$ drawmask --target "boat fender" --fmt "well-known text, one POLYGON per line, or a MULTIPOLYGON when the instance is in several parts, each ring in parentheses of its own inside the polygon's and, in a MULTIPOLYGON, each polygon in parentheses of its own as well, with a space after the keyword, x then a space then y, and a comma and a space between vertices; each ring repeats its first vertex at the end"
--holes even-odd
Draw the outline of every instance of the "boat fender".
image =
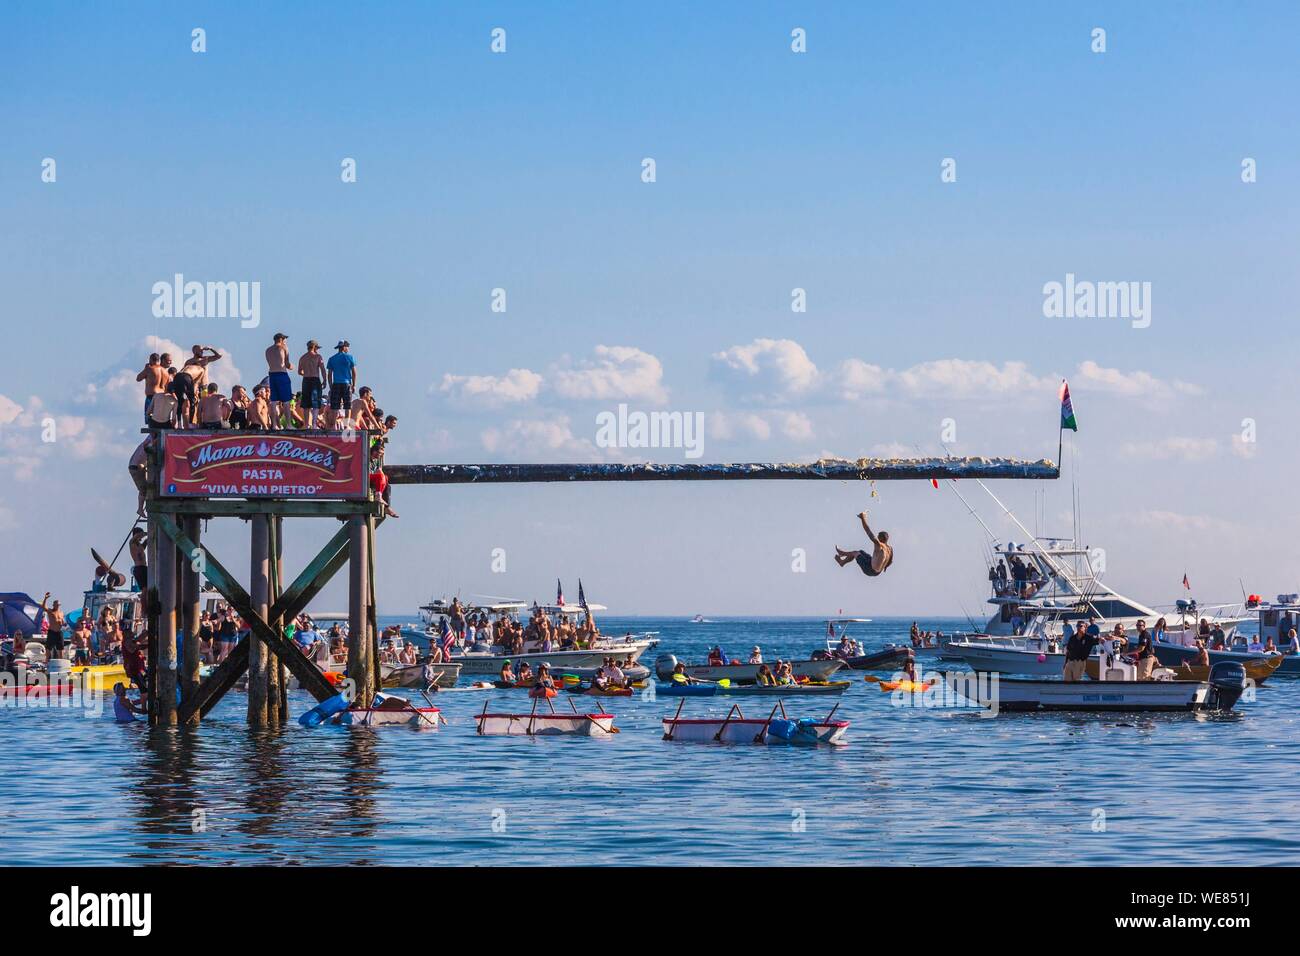
POLYGON ((305 727, 316 727, 330 717, 347 709, 349 705, 347 698, 341 693, 322 702, 315 707, 301 715, 298 722, 305 727))

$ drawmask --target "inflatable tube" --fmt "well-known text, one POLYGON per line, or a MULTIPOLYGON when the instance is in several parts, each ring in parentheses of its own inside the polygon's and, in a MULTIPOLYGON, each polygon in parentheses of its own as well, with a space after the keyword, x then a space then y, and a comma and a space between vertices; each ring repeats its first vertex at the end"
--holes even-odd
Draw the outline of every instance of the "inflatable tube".
POLYGON ((556 692, 553 688, 536 686, 529 689, 529 697, 535 699, 548 699, 556 696, 556 692))
POLYGON ((347 709, 349 705, 347 699, 342 693, 326 700, 300 716, 298 723, 305 727, 316 727, 330 717, 347 709))

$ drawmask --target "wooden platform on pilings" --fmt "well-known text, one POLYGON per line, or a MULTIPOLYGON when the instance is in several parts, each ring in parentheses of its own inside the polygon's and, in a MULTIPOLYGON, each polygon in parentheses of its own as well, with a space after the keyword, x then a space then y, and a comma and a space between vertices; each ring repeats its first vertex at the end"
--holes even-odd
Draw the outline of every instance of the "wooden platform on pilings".
MULTIPOLYGON (((289 673, 319 701, 340 692, 285 634, 285 629, 345 565, 350 566, 348 692, 356 699, 369 699, 380 687, 373 562, 375 530, 386 514, 382 501, 371 494, 364 470, 351 486, 352 499, 299 499, 268 494, 260 497, 178 496, 175 483, 167 487, 162 434, 179 435, 186 441, 259 445, 294 438, 303 446, 333 444, 338 456, 364 460, 369 436, 362 430, 349 439, 321 434, 236 433, 188 430, 168 433, 156 431, 145 501, 148 517, 150 565, 146 604, 149 679, 145 690, 151 724, 196 724, 247 674, 249 726, 276 725, 289 720, 286 692, 289 673), (199 641, 200 599, 203 578, 216 589, 249 627, 232 652, 200 681, 199 641), (283 566, 285 518, 330 518, 343 523, 302 572, 286 587, 283 566), (200 530, 205 520, 236 517, 250 523, 249 588, 245 588, 227 566, 202 543, 200 530)), ((250 459, 260 472, 293 467, 297 460, 265 463, 271 452, 255 448, 250 459)), ((203 467, 222 467, 223 459, 215 458, 203 467)))
MULTIPOLYGON (((155 440, 151 459, 152 479, 146 490, 150 559, 147 598, 150 721, 159 724, 198 723, 244 674, 249 674, 248 722, 254 726, 286 722, 286 669, 320 701, 339 692, 284 634, 285 625, 299 615, 344 565, 349 567, 348 689, 355 699, 368 699, 380 688, 375 573, 375 530, 386 514, 383 502, 370 489, 363 455, 369 447, 368 433, 210 432, 187 430, 168 433, 177 436, 183 451, 172 454, 187 477, 167 478, 161 441, 155 440), (257 495, 230 493, 239 486, 214 484, 222 494, 197 494, 187 486, 208 487, 201 476, 234 460, 293 469, 310 456, 313 447, 326 450, 339 461, 350 459, 347 493, 330 483, 337 460, 320 465, 329 500, 276 495, 276 486, 259 487, 257 495), (199 600, 204 577, 249 625, 250 631, 206 679, 199 680, 199 600), (200 540, 201 522, 219 518, 237 518, 250 522, 250 587, 246 590, 200 540), (284 518, 332 518, 344 524, 287 588, 283 580, 284 518), (302 445, 291 455, 279 455, 274 445, 302 445), (195 443, 207 450, 189 457, 195 443)), ((824 459, 807 463, 638 463, 389 465, 384 469, 391 484, 476 484, 554 482, 796 480, 867 481, 962 479, 1049 480, 1059 478, 1059 465, 1048 460, 937 457, 912 459, 824 459)))

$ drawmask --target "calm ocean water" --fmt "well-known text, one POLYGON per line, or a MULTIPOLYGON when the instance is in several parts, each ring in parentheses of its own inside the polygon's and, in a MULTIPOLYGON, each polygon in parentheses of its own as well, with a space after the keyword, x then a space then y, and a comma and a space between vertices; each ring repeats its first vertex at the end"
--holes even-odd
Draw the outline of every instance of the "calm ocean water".
MULTIPOLYGON (((988 721, 962 711, 898 708, 857 673, 838 713, 852 721, 846 747, 815 749, 708 745, 661 741, 660 717, 673 713, 675 698, 608 700, 622 733, 610 739, 477 737, 470 716, 488 699, 526 711, 528 699, 518 692, 443 691, 436 701, 453 724, 437 732, 289 727, 273 732, 251 732, 243 725, 244 698, 232 692, 197 732, 154 730, 58 710, 0 709, 9 767, 0 784, 0 864, 682 864, 1294 864, 1300 861, 1295 768, 1300 754, 1300 681, 1273 679, 1236 717, 1004 715, 988 721)), ((814 620, 731 620, 695 625, 681 619, 608 619, 605 630, 659 630, 663 650, 694 661, 717 642, 733 657, 760 643, 767 655, 802 656, 822 645, 824 623, 814 620)), ((885 620, 858 627, 868 647, 905 637, 909 620, 885 620)), ((835 699, 819 698, 790 711, 822 716, 835 699)), ((686 713, 721 713, 728 704, 689 701, 686 713)), ((931 618, 921 624, 951 632, 965 622, 931 618)), ((311 704, 306 694, 294 693, 290 704, 295 716, 311 704)))

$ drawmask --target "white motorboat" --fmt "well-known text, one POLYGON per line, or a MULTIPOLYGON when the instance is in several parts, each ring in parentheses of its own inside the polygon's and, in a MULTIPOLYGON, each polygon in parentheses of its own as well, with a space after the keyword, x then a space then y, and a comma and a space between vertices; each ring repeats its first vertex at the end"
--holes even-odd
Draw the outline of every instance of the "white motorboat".
POLYGON ((1067 682, 1027 678, 1002 678, 987 683, 987 698, 975 702, 998 711, 1231 711, 1248 685, 1244 670, 1238 663, 1215 664, 1207 681, 1169 679, 1137 680, 1134 666, 1117 661, 1100 672, 1104 679, 1067 682))
POLYGON ((380 666, 382 687, 411 687, 426 688, 430 686, 441 688, 449 688, 455 686, 458 680, 462 665, 457 663, 447 663, 427 665, 431 668, 433 680, 431 685, 425 672, 426 664, 397 664, 384 662, 380 666))

